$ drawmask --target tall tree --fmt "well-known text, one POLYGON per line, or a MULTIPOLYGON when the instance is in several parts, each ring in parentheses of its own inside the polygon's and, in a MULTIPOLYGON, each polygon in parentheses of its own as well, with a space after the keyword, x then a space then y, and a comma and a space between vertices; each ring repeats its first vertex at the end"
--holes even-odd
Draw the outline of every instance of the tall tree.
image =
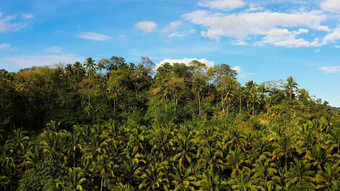
POLYGON ((292 97, 294 89, 296 89, 298 86, 297 82, 294 80, 292 76, 289 77, 285 80, 288 81, 284 84, 284 88, 287 88, 289 93, 290 99, 292 99, 292 97))

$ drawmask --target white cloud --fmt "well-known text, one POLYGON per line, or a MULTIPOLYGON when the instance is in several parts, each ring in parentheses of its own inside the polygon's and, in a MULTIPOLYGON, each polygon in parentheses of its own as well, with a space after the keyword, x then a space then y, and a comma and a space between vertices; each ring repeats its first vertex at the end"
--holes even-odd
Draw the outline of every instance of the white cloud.
POLYGON ((187 65, 189 65, 189 63, 190 63, 194 60, 196 60, 207 65, 209 67, 210 67, 214 66, 214 62, 212 61, 210 61, 204 58, 203 59, 191 58, 175 59, 168 59, 170 58, 162 60, 159 64, 158 62, 155 67, 156 67, 156 69, 162 65, 162 64, 167 63, 171 64, 178 63, 183 63, 187 65))
POLYGON ((17 15, 8 15, 4 17, 2 13, 0 11, 0 32, 5 32, 9 31, 14 30, 14 31, 19 30, 22 28, 26 27, 27 25, 21 22, 13 22, 17 17, 17 15))
POLYGON ((183 15, 183 17, 193 23, 207 28, 207 30, 201 32, 202 36, 217 40, 219 40, 222 36, 231 37, 243 41, 252 37, 263 36, 262 43, 271 43, 277 46, 299 47, 304 46, 318 46, 317 38, 315 38, 313 42, 308 42, 302 38, 296 39, 298 35, 309 32, 308 28, 321 31, 329 31, 329 27, 320 24, 328 18, 319 11, 291 13, 273 12, 269 11, 249 13, 247 12, 241 12, 237 14, 229 14, 215 13, 208 11, 204 11, 196 11, 183 15), (298 27, 302 27, 304 28, 292 33, 286 28, 295 28, 298 27))
POLYGON ((12 46, 10 44, 2 43, 4 44, 0 44, 0 49, 8 49, 12 46))
POLYGON ((240 73, 242 69, 241 70, 241 66, 236 66, 231 68, 233 70, 234 70, 239 74, 240 73))
POLYGON ((291 32, 289 30, 285 29, 280 29, 274 28, 267 32, 267 34, 263 37, 261 41, 254 43, 256 45, 260 45, 271 44, 275 46, 283 47, 287 47, 291 48, 296 47, 312 47, 321 46, 321 43, 320 43, 318 38, 316 38, 311 42, 307 41, 302 38, 297 38, 298 35, 303 33, 307 33, 309 31, 304 29, 300 29, 299 31, 295 31, 291 32))
POLYGON ((250 7, 244 11, 249 12, 263 11, 265 8, 260 6, 256 6, 254 3, 250 3, 248 6, 250 7))
POLYGON ((85 58, 78 55, 72 54, 58 54, 56 55, 31 55, 29 56, 25 55, 21 56, 5 57, 0 57, 0 62, 6 64, 7 66, 6 70, 7 69, 13 71, 18 69, 30 67, 35 66, 41 66, 52 65, 58 63, 73 63, 77 61, 81 61, 85 60, 85 58))
POLYGON ((205 7, 207 7, 213 9, 225 10, 227 11, 235 9, 242 7, 246 5, 246 3, 241 0, 209 0, 211 1, 206 0, 206 1, 198 3, 198 5, 205 7))
POLYGON ((46 52, 51 53, 61 53, 63 50, 63 48, 57 46, 53 46, 48 48, 44 51, 46 52))
POLYGON ((137 23, 136 22, 135 28, 136 28, 146 33, 149 33, 153 31, 157 26, 158 25, 154 22, 150 21, 142 21, 137 23))
POLYGON ((168 33, 174 30, 175 30, 182 25, 183 25, 183 22, 181 21, 174 21, 170 23, 163 28, 161 32, 164 33, 168 33))
POLYGON ((175 32, 170 34, 169 37, 182 37, 190 35, 188 34, 192 34, 196 33, 196 30, 195 29, 191 29, 189 30, 182 31, 178 32, 175 32))
POLYGON ((335 41, 340 39, 340 25, 332 31, 333 32, 325 36, 323 40, 324 40, 325 44, 327 42, 335 42, 335 41))
POLYGON ((24 19, 30 19, 34 18, 34 15, 32 14, 23 14, 20 16, 24 19))
POLYGON ((81 32, 76 35, 76 36, 80 38, 91 40, 100 41, 106 41, 111 39, 112 38, 108 36, 103 34, 92 32, 81 32))
POLYGON ((325 72, 326 73, 333 73, 340 72, 340 66, 334 66, 330 67, 322 67, 318 69, 321 70, 325 72))
POLYGON ((237 41, 232 41, 231 44, 233 45, 237 45, 241 46, 245 45, 249 45, 250 44, 242 40, 235 40, 237 41))
POLYGON ((331 12, 338 13, 340 13, 340 1, 338 0, 327 0, 323 1, 320 5, 320 7, 324 10, 331 12))
POLYGON ((4 43, 2 44, 0 44, 0 50, 5 50, 14 51, 18 48, 15 47, 12 47, 10 44, 4 43))

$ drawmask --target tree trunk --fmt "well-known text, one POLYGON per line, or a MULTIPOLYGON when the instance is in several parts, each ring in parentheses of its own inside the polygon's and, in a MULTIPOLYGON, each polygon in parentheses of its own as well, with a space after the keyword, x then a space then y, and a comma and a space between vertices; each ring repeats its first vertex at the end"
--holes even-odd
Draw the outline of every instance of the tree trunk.
POLYGON ((165 112, 167 112, 167 96, 165 96, 164 103, 165 108, 165 112))
POLYGON ((116 100, 114 98, 114 113, 116 113, 116 100))
POLYGON ((75 167, 76 163, 75 165, 75 151, 74 149, 73 158, 73 164, 74 162, 73 166, 75 167))
POLYGON ((155 112, 156 124, 158 122, 157 113, 157 106, 155 106, 155 112))
POLYGON ((222 94, 221 98, 222 102, 222 110, 224 113, 224 99, 222 94))
POLYGON ((228 97, 226 102, 227 108, 227 115, 226 116, 230 115, 229 114, 229 104, 228 97))
POLYGON ((101 182, 100 191, 102 191, 103 185, 103 177, 101 177, 101 182))
POLYGON ((198 91, 198 95, 199 107, 199 115, 201 115, 201 111, 200 100, 200 93, 198 91))
POLYGON ((241 113, 242 107, 242 100, 240 96, 239 101, 239 113, 241 113))
POLYGON ((287 164, 288 166, 287 162, 287 159, 288 157, 286 152, 285 155, 285 174, 287 174, 287 164))

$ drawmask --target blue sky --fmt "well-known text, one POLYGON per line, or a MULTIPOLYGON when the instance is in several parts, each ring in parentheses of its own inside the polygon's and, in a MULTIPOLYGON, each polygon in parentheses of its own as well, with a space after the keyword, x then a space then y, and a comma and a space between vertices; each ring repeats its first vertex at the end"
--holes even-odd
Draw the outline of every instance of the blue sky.
POLYGON ((16 71, 21 68, 36 65, 51 65, 58 62, 65 63, 83 62, 86 57, 92 57, 97 60, 114 56, 124 57, 128 62, 138 63, 141 56, 149 56, 155 63, 172 62, 189 62, 193 59, 197 59, 210 65, 225 63, 230 65, 239 71, 238 79, 243 83, 253 80, 259 83, 271 80, 285 79, 292 75, 302 88, 306 89, 317 98, 328 101, 330 105, 340 107, 340 0, 262 0, 258 1, 236 0, 79 0, 60 0, 56 1, 46 0, 1 0, 0 5, 0 68, 4 68, 10 71, 16 71))

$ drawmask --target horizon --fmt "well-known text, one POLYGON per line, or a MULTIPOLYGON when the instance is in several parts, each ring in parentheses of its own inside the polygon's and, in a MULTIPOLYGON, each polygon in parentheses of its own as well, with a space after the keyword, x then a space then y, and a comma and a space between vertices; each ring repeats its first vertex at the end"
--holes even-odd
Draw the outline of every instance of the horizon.
POLYGON ((239 72, 237 79, 243 84, 250 80, 260 83, 267 81, 285 79, 292 75, 301 88, 305 88, 310 94, 327 102, 333 107, 340 107, 340 89, 336 88, 340 80, 340 58, 336 56, 340 49, 340 3, 336 0, 308 1, 281 1, 265 0, 255 3, 244 0, 191 0, 183 2, 178 0, 118 0, 113 2, 106 0, 77 0, 69 1, 63 0, 52 3, 41 0, 28 1, 21 0, 15 1, 5 0, 0 3, 0 67, 13 72, 26 67, 50 65, 60 62, 67 63, 84 62, 86 57, 91 57, 96 60, 113 56, 124 57, 127 62, 138 63, 141 56, 147 56, 157 64, 168 62, 188 63, 194 59, 198 60, 210 66, 226 63, 239 72))

